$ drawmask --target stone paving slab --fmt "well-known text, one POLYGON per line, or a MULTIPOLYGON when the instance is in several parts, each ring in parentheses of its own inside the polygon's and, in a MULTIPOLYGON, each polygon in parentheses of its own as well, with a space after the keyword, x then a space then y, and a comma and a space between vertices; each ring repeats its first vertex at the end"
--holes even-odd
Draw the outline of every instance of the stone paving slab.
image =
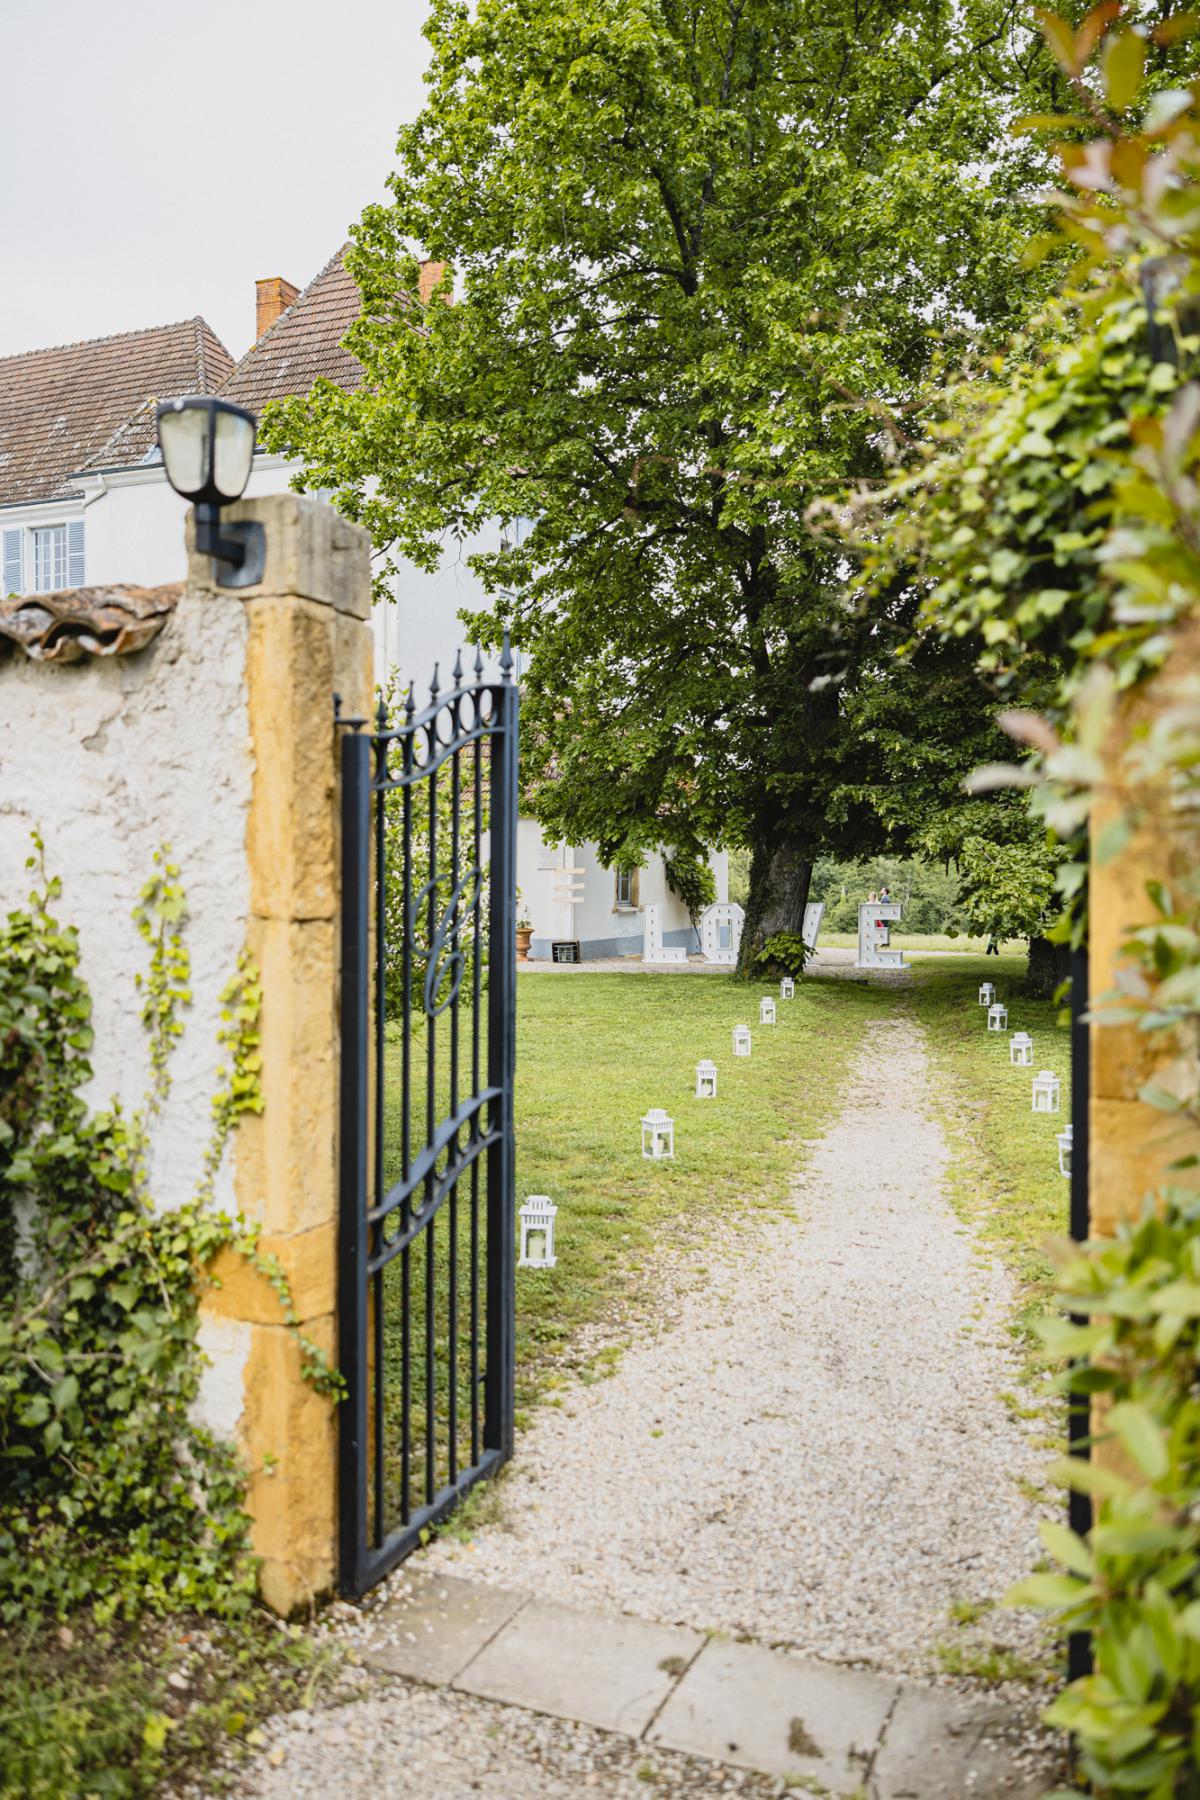
POLYGON ((1057 1775, 1041 1756, 1025 1754, 1004 1734, 1008 1716, 1002 1706, 935 1690, 905 1686, 890 1719, 873 1768, 871 1800, 1040 1800, 1057 1775))
POLYGON ((450 1684, 526 1603, 528 1595, 458 1578, 416 1573, 372 1615, 372 1637, 361 1658, 368 1667, 436 1685, 450 1684))
POLYGON ((746 1643, 710 1641, 678 1684, 647 1736, 651 1741, 727 1763, 815 1784, 847 1794, 863 1786, 876 1748, 900 1691, 896 1681, 834 1669, 746 1643))
POLYGON ((399 1579, 386 1603, 366 1616, 359 1641, 361 1660, 369 1668, 616 1733, 670 1750, 802 1784, 831 1796, 868 1795, 870 1800, 1038 1800, 1061 1774, 1048 1743, 1021 1736, 1002 1704, 827 1664, 746 1642, 721 1639, 619 1613, 570 1607, 481 1582, 413 1569, 399 1579))
POLYGON ((641 1735, 705 1641, 699 1633, 679 1627, 659 1625, 620 1614, 597 1613, 531 1599, 457 1677, 454 1686, 462 1691, 637 1737, 641 1735))

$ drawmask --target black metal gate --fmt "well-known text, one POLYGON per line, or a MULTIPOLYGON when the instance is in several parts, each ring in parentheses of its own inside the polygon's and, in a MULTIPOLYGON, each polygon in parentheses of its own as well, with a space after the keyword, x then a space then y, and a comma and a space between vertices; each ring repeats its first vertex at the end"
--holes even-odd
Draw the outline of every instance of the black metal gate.
POLYGON ((339 1362, 349 1390, 339 1410, 339 1561, 342 1592, 360 1595, 417 1545, 423 1532, 512 1454, 514 1383, 514 1160, 512 1100, 515 1036, 515 855, 517 804, 518 694, 506 643, 497 680, 487 682, 477 654, 473 681, 464 684, 460 658, 446 693, 433 681, 429 705, 417 711, 411 688, 399 723, 381 706, 373 730, 347 729, 342 746, 342 1052, 340 1113, 339 1362))

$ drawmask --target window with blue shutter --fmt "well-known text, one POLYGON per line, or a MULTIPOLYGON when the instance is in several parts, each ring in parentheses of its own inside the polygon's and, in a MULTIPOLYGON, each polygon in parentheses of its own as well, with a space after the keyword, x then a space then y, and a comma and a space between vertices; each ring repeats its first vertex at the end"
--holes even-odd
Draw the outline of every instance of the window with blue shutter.
POLYGON ((23 593, 22 548, 22 532, 20 528, 3 530, 3 595, 23 593))
POLYGON ((67 585, 71 587, 83 586, 84 580, 84 521, 80 519, 68 522, 68 568, 67 585))

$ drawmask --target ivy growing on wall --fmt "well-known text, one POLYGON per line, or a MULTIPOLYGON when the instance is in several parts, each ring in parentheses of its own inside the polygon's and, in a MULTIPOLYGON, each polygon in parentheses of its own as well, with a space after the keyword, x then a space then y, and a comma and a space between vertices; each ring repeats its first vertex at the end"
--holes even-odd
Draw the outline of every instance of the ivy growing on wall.
MULTIPOLYGON (((214 1185, 231 1133, 244 1113, 262 1111, 257 1024, 261 995, 256 969, 245 954, 223 995, 220 1040, 224 1056, 212 1109, 212 1127, 192 1200, 171 1212, 154 1212, 147 1190, 150 1145, 171 1084, 170 1062, 190 997, 190 960, 184 936, 186 901, 176 865, 160 850, 133 917, 151 954, 138 983, 150 1062, 146 1095, 137 1110, 90 1111, 81 1093, 91 1076, 91 999, 80 973, 79 934, 54 916, 61 884, 46 875, 40 842, 36 844, 30 900, 0 927, 0 1622, 36 1622, 88 1604, 99 1620, 187 1608, 230 1614, 247 1607, 255 1583, 243 1502, 244 1477, 234 1450, 196 1422, 194 1411, 203 1364, 196 1333, 205 1269, 219 1249, 232 1245, 252 1260, 274 1285, 289 1323, 295 1318, 284 1272, 257 1249, 257 1229, 213 1206, 214 1185)), ((313 1346, 305 1346, 306 1373, 329 1392, 338 1380, 313 1346)))

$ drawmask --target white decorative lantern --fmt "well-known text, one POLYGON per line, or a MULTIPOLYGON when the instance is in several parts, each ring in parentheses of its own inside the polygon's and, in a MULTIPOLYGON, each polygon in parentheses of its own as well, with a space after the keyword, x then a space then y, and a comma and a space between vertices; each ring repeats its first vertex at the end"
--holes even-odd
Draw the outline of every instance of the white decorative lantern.
POLYGON ((717 1094, 717 1070, 715 1062, 709 1059, 703 1059, 696 1065, 696 1098, 715 1098, 717 1094))
POLYGON ((1068 1179, 1071 1174, 1071 1161, 1073 1142, 1073 1126, 1069 1122, 1063 1131, 1057 1134, 1058 1158, 1059 1173, 1068 1179))
POLYGON ((520 1230, 520 1243, 519 1266, 533 1268, 553 1268, 556 1264, 554 1249, 554 1234, 557 1209, 548 1196, 534 1195, 528 1198, 519 1210, 520 1230))
POLYGON ((998 1002, 989 1006, 987 1017, 987 1028, 989 1032, 1001 1032, 1007 1028, 1007 1008, 998 1002))
POLYGON ((1059 1078, 1053 1071, 1043 1070, 1034 1077, 1032 1085, 1032 1108, 1033 1112, 1054 1113, 1060 1111, 1061 1087, 1059 1078))
POLYGON ((795 988, 794 979, 788 976, 781 978, 780 989, 780 997, 784 1000, 790 1000, 794 998, 795 988))
POLYGON ((663 1108, 653 1108, 642 1119, 642 1154, 644 1158, 656 1160, 674 1158, 673 1121, 663 1108))
POLYGON ((776 1023, 776 1003, 773 997, 765 996, 760 999, 760 1023, 766 1025, 772 1025, 776 1023))
POLYGON ((733 1031, 733 1053, 735 1057, 749 1057, 751 1053, 751 1031, 747 1025, 737 1025, 733 1031))
POLYGON ((1014 1032, 1010 1039, 1010 1062, 1016 1066, 1032 1066, 1033 1043, 1031 1036, 1024 1032, 1014 1032))
POLYGON ((984 982, 979 986, 978 999, 979 1005, 989 1007, 994 1003, 996 996, 995 986, 989 982, 984 982))

